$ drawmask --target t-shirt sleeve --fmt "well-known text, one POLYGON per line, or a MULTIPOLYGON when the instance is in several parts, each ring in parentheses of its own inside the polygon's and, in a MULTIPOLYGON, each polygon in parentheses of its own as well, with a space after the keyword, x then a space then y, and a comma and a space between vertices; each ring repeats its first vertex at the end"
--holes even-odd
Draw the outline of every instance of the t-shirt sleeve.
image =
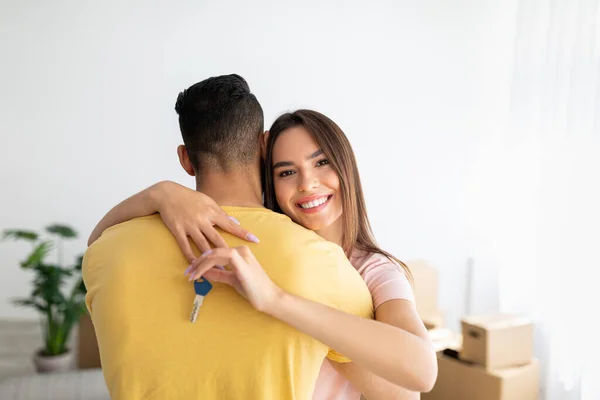
POLYGON ((333 349, 329 349, 327 356, 328 359, 339 363, 348 363, 353 361, 334 350, 333 349))
MULTIPOLYGON (((350 263, 341 248, 337 247, 330 250, 330 262, 334 263, 335 269, 337 276, 337 284, 335 296, 336 302, 339 310, 368 319, 373 319, 374 315, 373 302, 367 286, 358 272, 350 263)), ((333 349, 329 349, 327 356, 328 359, 341 363, 351 362, 351 360, 333 349)))
POLYGON ((395 299, 402 299, 415 303, 414 293, 411 285, 403 269, 398 265, 394 263, 386 257, 380 254, 374 254, 361 260, 352 260, 354 265, 367 285, 373 299, 373 304, 375 309, 387 301, 395 299))

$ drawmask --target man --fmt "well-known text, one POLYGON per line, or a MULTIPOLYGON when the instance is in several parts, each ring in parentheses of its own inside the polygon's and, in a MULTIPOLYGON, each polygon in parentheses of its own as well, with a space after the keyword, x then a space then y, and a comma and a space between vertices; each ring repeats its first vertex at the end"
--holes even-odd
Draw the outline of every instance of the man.
MULTIPOLYGON (((158 215, 133 220, 108 229, 86 252, 83 267, 84 280, 88 291, 86 300, 96 331, 105 379, 112 399, 310 399, 323 358, 327 356, 338 361, 348 361, 317 341, 278 320, 256 310, 233 289, 216 283, 200 308, 197 323, 191 323, 189 319, 195 294, 192 285, 183 275, 188 264, 174 239, 158 215)), ((268 275, 285 291, 364 317, 372 318, 372 300, 364 283, 338 246, 295 224, 286 216, 269 211, 262 206, 260 143, 264 128, 262 108, 242 77, 236 74, 207 79, 192 86, 179 95, 176 106, 184 145, 178 148, 179 159, 188 173, 196 176, 197 189, 213 198, 228 213, 261 238, 261 243, 248 243, 223 232, 229 246, 248 245, 268 275)))

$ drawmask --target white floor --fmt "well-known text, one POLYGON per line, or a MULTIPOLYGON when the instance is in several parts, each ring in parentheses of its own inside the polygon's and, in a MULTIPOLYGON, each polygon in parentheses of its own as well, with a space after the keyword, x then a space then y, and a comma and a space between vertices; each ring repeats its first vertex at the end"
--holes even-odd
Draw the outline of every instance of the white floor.
MULTIPOLYGON (((0 320, 0 379, 9 376, 15 376, 33 373, 35 372, 32 357, 36 350, 42 347, 43 340, 41 330, 40 323, 36 321, 4 320, 0 320)), ((77 329, 74 328, 71 339, 71 343, 76 343, 77 329)))

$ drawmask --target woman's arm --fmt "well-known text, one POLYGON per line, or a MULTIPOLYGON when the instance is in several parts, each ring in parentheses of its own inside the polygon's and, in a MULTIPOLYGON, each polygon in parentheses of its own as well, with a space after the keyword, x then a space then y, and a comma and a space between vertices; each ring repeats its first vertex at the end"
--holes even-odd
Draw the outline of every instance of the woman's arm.
POLYGON ((159 212, 165 224, 174 235, 180 247, 187 259, 191 262, 196 258, 189 242, 188 237, 192 239, 198 248, 203 252, 210 249, 209 241, 217 247, 227 247, 226 243, 214 227, 217 226, 223 230, 248 241, 258 242, 257 238, 246 230, 240 227, 238 222, 227 214, 209 197, 201 193, 171 181, 162 181, 151 186, 123 201, 109 211, 95 227, 88 240, 88 246, 98 239, 105 230, 115 225, 138 217, 150 215, 159 212))
POLYGON ((354 363, 339 363, 331 362, 336 370, 352 383, 353 386, 361 392, 363 398, 369 400, 420 400, 420 392, 410 391, 394 384, 358 366, 354 363))
MULTIPOLYGON (((432 344, 426 335, 418 335, 388 324, 355 316, 321 304, 284 292, 271 281, 250 250, 246 246, 232 249, 214 249, 196 260, 188 272, 191 280, 197 279, 201 276, 212 281, 225 283, 235 288, 240 294, 248 299, 254 308, 272 316, 309 335, 352 360, 357 365, 385 379, 394 384, 415 392, 427 392, 431 390, 437 377, 437 360, 432 344), (218 265, 229 265, 231 272, 213 268, 218 265)), ((401 313, 401 318, 406 318, 413 322, 418 316, 414 307, 412 313, 401 313)))
MULTIPOLYGON (((367 400, 416 400, 420 399, 420 393, 405 389, 386 380, 359 366, 354 363, 343 363, 331 362, 332 366, 336 370, 350 381, 354 387, 360 391, 367 400)), ((408 300, 398 299, 394 299, 381 304, 376 310, 376 320, 403 329, 420 337, 425 341, 429 341, 429 338, 421 320, 416 312, 414 304, 408 300)))
POLYGON ((271 302, 265 312, 306 333, 351 359, 356 365, 364 368, 396 385, 417 392, 427 392, 431 390, 437 377, 437 360, 432 346, 429 340, 416 335, 394 326, 348 314, 330 307, 288 293, 282 292, 278 301, 271 302))
POLYGON ((114 207, 101 219, 92 232, 88 240, 88 246, 95 242, 102 234, 106 229, 123 222, 139 217, 150 215, 157 212, 157 206, 153 194, 162 181, 128 198, 114 207))

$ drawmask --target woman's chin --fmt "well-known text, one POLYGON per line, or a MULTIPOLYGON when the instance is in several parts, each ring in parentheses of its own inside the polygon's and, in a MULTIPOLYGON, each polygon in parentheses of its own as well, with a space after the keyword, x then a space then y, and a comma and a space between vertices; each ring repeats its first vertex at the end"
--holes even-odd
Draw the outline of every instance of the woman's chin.
POLYGON ((325 228, 329 225, 325 219, 321 218, 305 218, 307 217, 299 219, 297 222, 304 227, 308 229, 313 231, 317 231, 321 230, 325 228))

